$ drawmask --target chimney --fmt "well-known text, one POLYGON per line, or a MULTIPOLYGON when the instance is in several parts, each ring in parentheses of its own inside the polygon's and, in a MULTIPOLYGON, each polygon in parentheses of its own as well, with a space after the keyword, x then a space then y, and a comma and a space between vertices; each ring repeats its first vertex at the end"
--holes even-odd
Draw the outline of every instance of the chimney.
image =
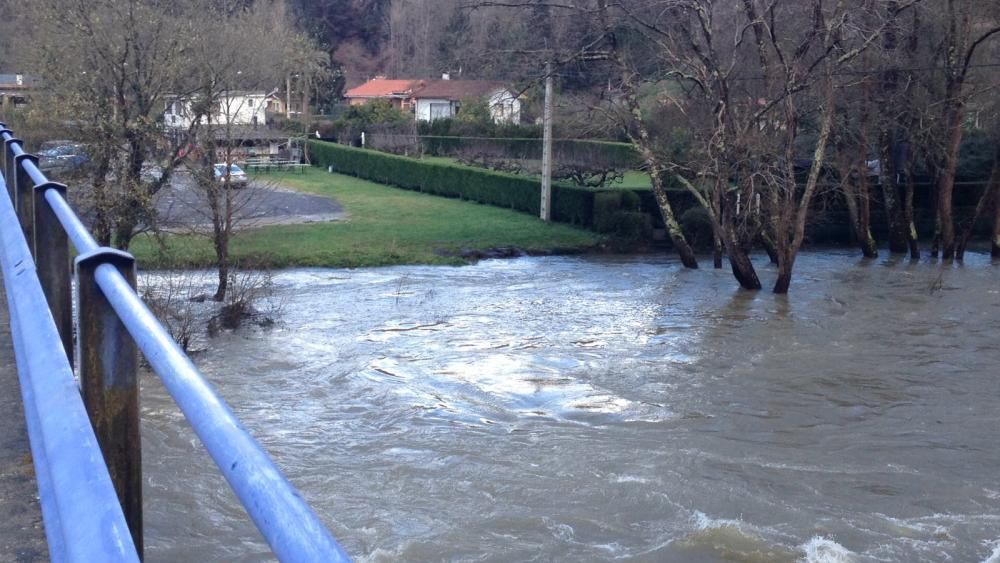
POLYGON ((446 72, 442 74, 442 80, 450 80, 450 74, 446 72))

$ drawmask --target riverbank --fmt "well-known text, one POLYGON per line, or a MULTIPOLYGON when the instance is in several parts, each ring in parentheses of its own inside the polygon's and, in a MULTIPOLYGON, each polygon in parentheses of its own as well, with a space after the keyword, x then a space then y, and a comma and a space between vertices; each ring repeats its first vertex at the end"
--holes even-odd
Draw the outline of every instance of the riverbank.
MULTIPOLYGON (((474 262, 478 256, 488 256, 497 249, 512 249, 529 254, 547 254, 577 252, 598 247, 604 239, 592 232, 564 225, 548 224, 528 215, 504 209, 398 189, 348 176, 333 174, 314 168, 299 174, 270 174, 263 178, 299 192, 332 198, 344 208, 344 216, 339 221, 267 226, 239 233, 233 240, 231 249, 234 262, 257 267, 359 267, 416 264, 439 265, 460 265, 474 262)), ((144 268, 182 268, 211 266, 215 258, 208 237, 190 234, 172 234, 165 237, 165 249, 161 249, 153 236, 143 235, 135 240, 131 249, 144 268)))

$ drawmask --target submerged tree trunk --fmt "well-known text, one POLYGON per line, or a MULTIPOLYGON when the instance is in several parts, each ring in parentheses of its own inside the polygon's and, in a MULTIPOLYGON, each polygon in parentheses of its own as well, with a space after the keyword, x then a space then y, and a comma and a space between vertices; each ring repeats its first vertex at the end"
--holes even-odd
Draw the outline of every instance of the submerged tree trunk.
POLYGON ((774 239, 763 225, 758 230, 758 234, 757 239, 767 254, 771 264, 778 264, 778 255, 777 246, 774 239))
MULTIPOLYGON (((682 263, 686 268, 697 269, 698 263, 694 252, 683 233, 680 223, 677 219, 663 183, 663 179, 660 170, 658 169, 659 161, 648 148, 640 147, 640 149, 647 157, 646 161, 650 164, 650 173, 654 195, 661 213, 668 235, 682 263)), ((640 130, 646 131, 643 125, 640 130)))
MULTIPOLYGON (((938 217, 940 222, 941 244, 941 255, 943 259, 950 260, 954 258, 956 246, 953 205, 954 182, 958 167, 959 155, 963 133, 962 128, 962 103, 955 101, 949 111, 947 127, 949 135, 943 159, 943 168, 939 177, 937 189, 938 217)), ((949 88, 952 100, 958 93, 949 88)))
POLYGON ((843 183, 843 190, 850 220, 857 243, 865 258, 876 258, 878 254, 877 244, 871 232, 870 189, 870 184, 867 172, 867 164, 863 159, 861 163, 861 168, 858 172, 856 185, 849 179, 843 183))
POLYGON ((994 202, 994 207, 993 226, 991 236, 991 256, 994 258, 1000 258, 1000 195, 999 193, 994 202))
POLYGON ((735 221, 730 215, 731 205, 723 205, 723 211, 722 224, 723 244, 729 259, 733 275, 743 289, 758 290, 763 288, 748 254, 740 243, 738 234, 735 228, 735 221))
POLYGON ((907 241, 911 259, 920 259, 920 252, 918 242, 918 234, 915 222, 914 202, 915 182, 911 163, 907 168, 903 200, 903 217, 906 224, 907 241))
MULTIPOLYGON (((979 199, 973 215, 963 230, 962 234, 957 243, 955 257, 959 261, 963 260, 966 248, 974 233, 976 224, 988 207, 992 205, 994 212, 994 219, 993 232, 996 233, 998 215, 997 210, 1000 206, 1000 149, 994 157, 991 176, 989 183, 984 190, 979 199)), ((993 248, 996 248, 996 236, 991 237, 993 248)))
POLYGON ((797 205, 794 196, 796 192, 794 171, 790 170, 791 191, 787 199, 782 222, 787 228, 789 220, 793 221, 791 233, 783 229, 777 233, 778 251, 778 274, 773 291, 776 294, 785 294, 789 290, 795 258, 805 239, 805 226, 809 213, 812 200, 817 188, 821 171, 825 161, 827 144, 831 133, 834 114, 834 89, 828 66, 825 88, 823 109, 819 134, 813 154, 809 175, 797 205))
POLYGON ((610 22, 606 0, 599 0, 598 6, 600 22, 605 30, 610 53, 610 59, 618 68, 622 78, 621 89, 625 103, 628 109, 630 124, 635 127, 637 134, 632 134, 630 128, 626 130, 634 147, 638 150, 649 170, 653 192, 663 219, 667 233, 682 263, 686 268, 697 269, 698 263, 694 252, 684 235, 673 209, 663 182, 663 163, 654 150, 638 99, 637 89, 633 71, 619 51, 618 42, 610 22))
MULTIPOLYGON (((722 267, 724 248, 723 237, 717 221, 712 221, 713 235, 713 267, 720 270, 722 267)), ((712 192, 712 204, 716 218, 722 216, 722 191, 717 183, 712 192)))
POLYGON ((898 176, 892 156, 892 150, 893 141, 890 135, 884 133, 880 154, 881 172, 881 186, 885 210, 888 233, 889 247, 891 253, 895 254, 908 252, 909 247, 905 225, 905 220, 899 195, 898 176))

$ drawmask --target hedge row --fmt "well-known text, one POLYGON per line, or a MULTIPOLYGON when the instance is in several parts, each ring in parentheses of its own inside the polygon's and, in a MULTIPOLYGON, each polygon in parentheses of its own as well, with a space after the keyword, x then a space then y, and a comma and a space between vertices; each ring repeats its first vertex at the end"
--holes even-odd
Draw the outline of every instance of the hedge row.
MULTIPOLYGON (((425 153, 437 156, 454 156, 466 152, 481 152, 501 157, 519 160, 540 160, 542 152, 542 140, 535 138, 499 138, 444 136, 419 136, 425 153)), ((630 144, 617 142, 569 139, 558 139, 553 141, 553 154, 556 161, 566 163, 596 163, 624 169, 638 168, 641 164, 639 156, 630 144)))
MULTIPOLYGON (((313 163, 325 167, 332 166, 335 171, 380 183, 442 196, 463 199, 538 215, 540 210, 540 184, 539 179, 485 170, 453 164, 423 161, 405 157, 321 141, 309 141, 313 163)), ((599 190, 555 183, 553 187, 553 217, 555 221, 590 227, 595 226, 594 199, 599 190)))

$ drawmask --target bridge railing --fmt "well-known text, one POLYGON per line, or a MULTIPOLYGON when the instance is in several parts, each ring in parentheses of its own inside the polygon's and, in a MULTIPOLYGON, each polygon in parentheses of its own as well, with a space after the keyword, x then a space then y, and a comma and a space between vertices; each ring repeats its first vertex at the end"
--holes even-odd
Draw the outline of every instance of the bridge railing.
POLYGON ((13 133, 0 123, 3 181, 11 198, 0 197, 0 248, 16 356, 49 549, 54 561, 133 561, 142 556, 142 488, 138 400, 137 351, 141 351, 187 419, 276 556, 283 561, 349 561, 347 555, 304 500, 137 295, 134 258, 127 253, 100 246, 68 204, 64 185, 49 181, 13 133), (73 378, 73 364, 78 368, 79 388, 73 378), (77 306, 75 319, 72 307, 74 286, 77 306), (77 254, 71 265, 69 242, 77 254))

